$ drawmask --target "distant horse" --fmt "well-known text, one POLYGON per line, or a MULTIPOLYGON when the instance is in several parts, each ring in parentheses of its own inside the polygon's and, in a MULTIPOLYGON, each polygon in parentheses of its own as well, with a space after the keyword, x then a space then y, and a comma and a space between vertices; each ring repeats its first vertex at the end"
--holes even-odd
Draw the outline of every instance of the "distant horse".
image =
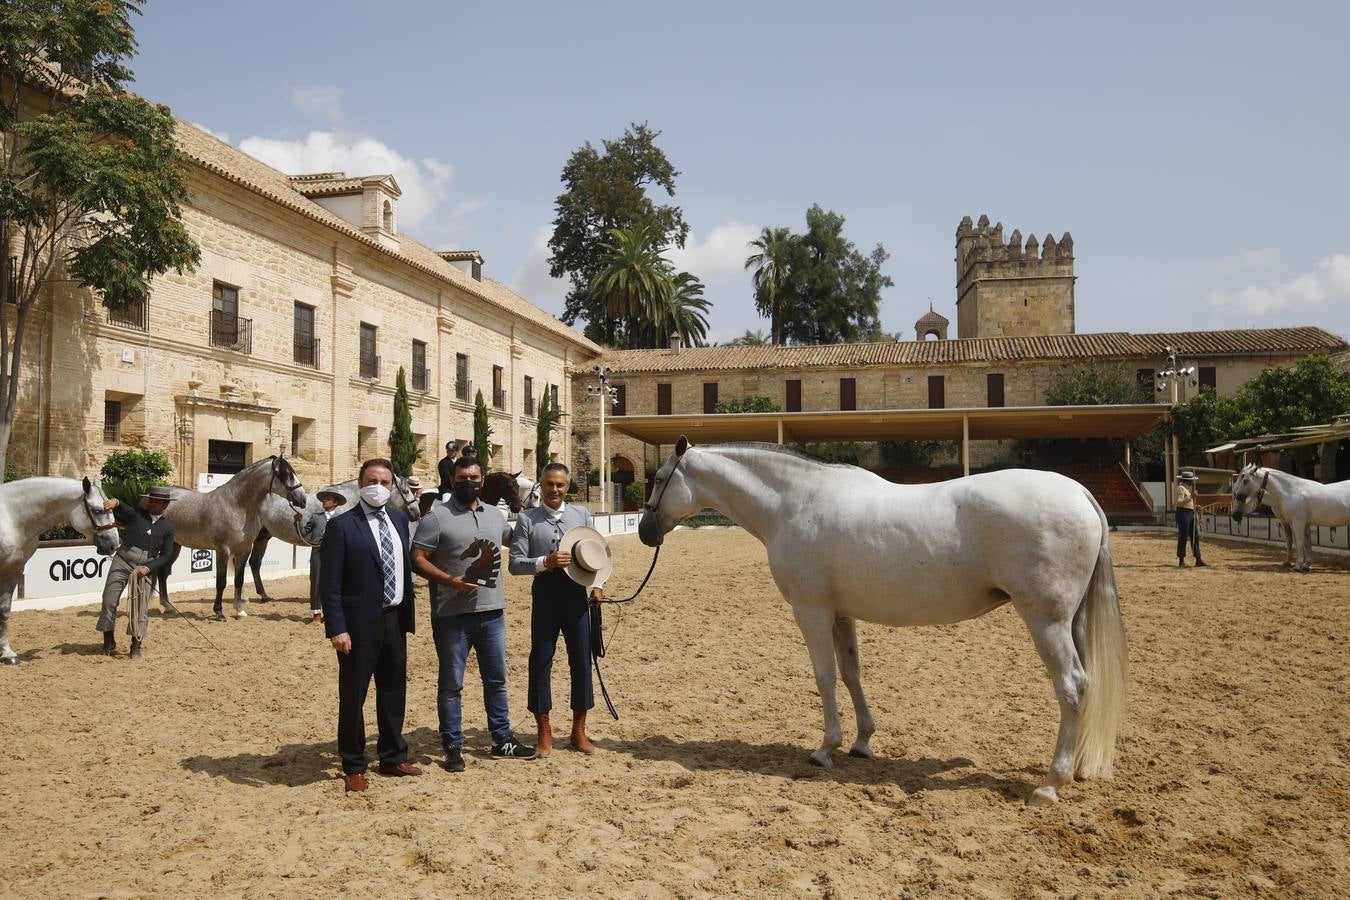
POLYGON ((683 435, 657 474, 639 526, 641 541, 653 547, 682 519, 707 506, 721 511, 765 544, 772 577, 790 605, 807 645, 824 714, 824 740, 809 761, 826 768, 843 739, 836 701, 836 663, 853 700, 859 733, 849 755, 870 758, 869 740, 876 727, 861 688, 855 619, 897 626, 944 624, 975 618, 1010 602, 1027 625, 1048 672, 1061 710, 1059 734, 1048 775, 1027 801, 1039 805, 1058 801, 1058 789, 1075 778, 1109 776, 1125 697, 1126 646, 1109 547, 1107 519, 1093 497, 1080 484, 1053 472, 1009 469, 935 484, 893 484, 854 466, 825 463, 775 445, 746 443, 694 448, 683 435))
MULTIPOLYGON (((519 492, 520 475, 504 472, 493 472, 485 476, 479 496, 480 503, 490 506, 499 506, 504 502, 512 513, 518 514, 522 507, 519 492)), ((440 497, 436 494, 424 492, 419 499, 422 515, 440 497)))
POLYGON ((306 496, 301 483, 290 463, 282 456, 269 456, 250 465, 232 476, 230 480, 207 494, 176 486, 171 489, 172 500, 165 514, 175 527, 175 558, 180 546, 216 550, 216 594, 213 610, 213 619, 224 622, 222 601, 226 583, 227 566, 231 566, 235 574, 234 610, 238 618, 247 616, 243 592, 245 567, 252 547, 261 527, 261 508, 264 500, 271 492, 283 497, 295 508, 304 509, 306 496))
POLYGON ((0 484, 0 663, 15 666, 19 661, 8 640, 8 623, 15 590, 26 563, 36 550, 40 534, 64 522, 68 522, 85 537, 92 539, 99 555, 109 556, 120 547, 120 536, 98 478, 80 480, 50 477, 33 477, 0 484))
POLYGON ((1249 464, 1237 475, 1233 485, 1230 515, 1237 522, 1264 503, 1268 504, 1284 527, 1286 539, 1286 565, 1294 564, 1294 571, 1307 572, 1312 566, 1311 527, 1315 525, 1338 527, 1350 525, 1350 480, 1327 485, 1277 470, 1249 464))
POLYGON ((541 480, 531 480, 518 473, 515 479, 518 487, 521 509, 535 508, 541 505, 541 480))

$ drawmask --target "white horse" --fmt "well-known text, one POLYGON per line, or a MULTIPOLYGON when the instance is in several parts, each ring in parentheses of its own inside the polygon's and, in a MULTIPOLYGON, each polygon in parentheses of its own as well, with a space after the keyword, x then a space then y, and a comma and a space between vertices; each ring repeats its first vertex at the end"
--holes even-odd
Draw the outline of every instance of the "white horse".
POLYGON ((120 536, 98 479, 85 478, 81 480, 50 477, 33 477, 0 484, 0 662, 15 666, 19 661, 8 640, 8 623, 15 589, 27 561, 37 549, 39 535, 66 521, 86 537, 92 539, 100 555, 112 555, 120 545, 120 536))
POLYGON ((541 506, 541 482, 524 477, 522 473, 516 473, 515 477, 521 509, 528 509, 541 506))
POLYGON ((773 579, 792 608, 808 649, 824 713, 824 741, 809 761, 826 768, 843 740, 836 700, 836 663, 853 700, 859 734, 849 755, 870 758, 869 740, 876 727, 861 688, 855 619, 897 626, 944 624, 978 617, 1010 601, 1021 616, 1048 671, 1060 708, 1059 735, 1048 775, 1027 801, 1037 805, 1057 802, 1059 789, 1074 778, 1109 776, 1126 692, 1126 648, 1104 513, 1080 484, 1053 472, 1008 470, 934 484, 900 486, 854 466, 825 463, 773 444, 731 444, 693 448, 683 436, 658 472, 638 530, 644 543, 653 547, 683 518, 709 506, 724 513, 765 544, 773 579))
MULTIPOLYGON (((313 546, 306 537, 307 529, 313 519, 324 515, 322 504, 315 495, 308 495, 303 510, 298 510, 287 500, 276 494, 270 494, 264 498, 260 511, 261 529, 254 540, 248 561, 259 602, 269 602, 273 599, 267 594, 262 581, 261 567, 270 539, 274 537, 297 546, 313 546), (297 511, 303 516, 298 524, 293 517, 297 511)), ((394 486, 389 503, 390 507, 406 512, 413 523, 420 518, 420 510, 406 479, 395 475, 394 486)), ((347 501, 340 511, 351 509, 359 497, 356 479, 354 479, 323 489, 342 494, 347 501)))
POLYGON ((1230 511, 1233 520, 1238 521, 1264 503, 1268 504, 1284 527, 1286 539, 1286 564, 1301 572, 1309 571, 1312 565, 1311 526, 1320 525, 1337 527, 1350 526, 1350 480, 1327 485, 1277 470, 1249 464, 1237 475, 1233 484, 1230 511))
POLYGON ((229 567, 235 574, 234 609, 238 618, 247 616, 243 592, 245 568, 254 541, 261 527, 260 507, 268 493, 277 493, 298 509, 305 508, 306 498, 302 484, 288 461, 281 456, 269 456, 246 467, 212 492, 204 493, 181 487, 171 487, 171 500, 165 516, 175 525, 175 545, 216 550, 216 595, 212 618, 224 622, 222 603, 229 567))

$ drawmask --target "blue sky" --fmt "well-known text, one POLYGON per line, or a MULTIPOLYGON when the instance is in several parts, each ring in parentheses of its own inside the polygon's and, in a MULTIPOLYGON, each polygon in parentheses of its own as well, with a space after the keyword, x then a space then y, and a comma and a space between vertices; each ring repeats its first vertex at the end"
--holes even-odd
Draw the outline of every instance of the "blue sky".
POLYGON ((846 216, 845 233, 864 251, 881 242, 890 254, 882 327, 908 335, 929 302, 955 322, 953 237, 961 216, 987 214, 1009 232, 1074 234, 1078 331, 1141 331, 1314 324, 1350 335, 1350 4, 1213 2, 1105 4, 999 3, 498 3, 149 0, 137 27, 136 89, 287 171, 394 172, 402 187, 401 230, 434 247, 474 247, 484 252, 487 273, 557 314, 567 287, 548 278, 545 247, 562 166, 574 148, 619 135, 630 121, 648 121, 680 174, 675 198, 692 227, 691 243, 675 260, 709 285, 711 340, 725 340, 768 323, 754 315, 743 245, 766 224, 804 228, 804 210, 815 202, 846 216))

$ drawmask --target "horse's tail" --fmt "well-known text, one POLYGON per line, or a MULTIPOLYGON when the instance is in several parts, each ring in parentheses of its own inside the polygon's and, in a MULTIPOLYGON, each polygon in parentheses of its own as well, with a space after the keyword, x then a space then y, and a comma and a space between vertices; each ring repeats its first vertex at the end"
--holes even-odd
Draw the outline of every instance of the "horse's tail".
POLYGON ((1109 527, 1104 513, 1092 494, 1084 491, 1098 514, 1103 531, 1096 564, 1086 591, 1074 616, 1073 633, 1075 647, 1087 673, 1087 687, 1081 704, 1076 735, 1075 770, 1080 777, 1107 777, 1111 775, 1116 735, 1124 712, 1127 676, 1127 647, 1108 537, 1109 527))

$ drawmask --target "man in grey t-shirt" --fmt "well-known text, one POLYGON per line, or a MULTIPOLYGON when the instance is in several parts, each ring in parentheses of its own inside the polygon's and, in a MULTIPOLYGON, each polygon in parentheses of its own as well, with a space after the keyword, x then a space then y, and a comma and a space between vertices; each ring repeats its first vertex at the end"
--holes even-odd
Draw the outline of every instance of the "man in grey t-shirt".
POLYGON ((477 501, 483 478, 477 457, 462 457, 455 461, 451 499, 435 503, 420 521, 413 540, 412 569, 431 583, 431 624, 439 661, 438 696, 439 730, 446 753, 445 767, 452 772, 463 771, 462 691, 468 652, 474 650, 482 678, 493 756, 509 758, 533 758, 535 749, 518 743, 511 729, 507 697, 503 575, 504 548, 512 534, 501 511, 477 501))

